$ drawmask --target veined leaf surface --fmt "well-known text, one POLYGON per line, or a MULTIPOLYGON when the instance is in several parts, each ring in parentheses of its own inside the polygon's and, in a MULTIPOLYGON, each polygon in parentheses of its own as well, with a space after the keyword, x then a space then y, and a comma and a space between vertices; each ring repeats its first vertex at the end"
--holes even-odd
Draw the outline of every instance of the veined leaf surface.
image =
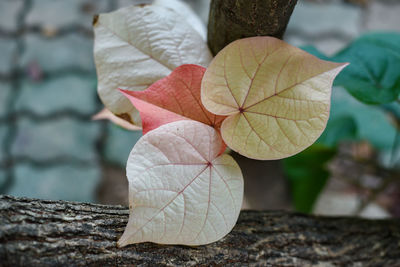
POLYGON ((178 120, 189 119, 195 120, 211 126, 218 130, 226 117, 216 115, 208 111, 201 103, 200 94, 201 82, 206 68, 196 65, 191 65, 183 65, 177 68, 168 76, 158 81, 143 91, 122 91, 139 111, 141 116, 143 128, 143 134, 164 124, 178 120))
POLYGON ((189 63, 207 66, 212 57, 205 42, 196 30, 191 27, 180 15, 170 9, 155 5, 140 5, 120 9, 113 12, 97 16, 93 22, 95 35, 94 53, 98 79, 98 90, 100 97, 107 108, 115 114, 135 124, 140 125, 140 118, 138 113, 132 105, 117 89, 120 88, 132 91, 144 90, 154 82, 168 75, 172 70, 181 65, 189 63))
POLYGON ((158 5, 166 7, 171 9, 185 18, 187 23, 197 31, 204 40, 208 39, 207 38, 207 32, 206 28, 204 24, 201 20, 188 4, 180 0, 155 0, 152 5, 158 5))
POLYGON ((243 195, 243 178, 239 167, 232 157, 226 154, 218 156, 222 142, 221 138, 215 129, 199 122, 188 120, 183 120, 164 125, 144 135, 137 143, 130 154, 127 165, 127 173, 129 184, 129 191, 130 213, 128 224, 123 235, 118 242, 119 246, 149 241, 164 244, 201 245, 217 241, 231 231, 237 220, 241 207, 243 195))
POLYGON ((246 157, 263 160, 284 158, 300 152, 310 145, 320 136, 326 125, 329 116, 331 89, 334 78, 346 64, 330 62, 319 59, 299 49, 273 37, 253 37, 235 41, 220 51, 210 64, 202 80, 201 97, 204 106, 214 114, 229 116, 222 124, 221 129, 222 136, 227 146, 246 157))

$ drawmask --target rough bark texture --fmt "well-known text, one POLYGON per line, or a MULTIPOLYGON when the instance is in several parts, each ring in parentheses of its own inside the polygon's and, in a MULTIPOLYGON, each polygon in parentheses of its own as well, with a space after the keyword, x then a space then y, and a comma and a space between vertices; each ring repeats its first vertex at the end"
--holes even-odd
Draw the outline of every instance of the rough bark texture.
POLYGON ((267 265, 292 266, 328 265, 349 266, 400 266, 400 220, 389 220, 373 221, 354 218, 333 218, 310 216, 279 211, 267 211, 263 212, 245 211, 241 213, 238 223, 230 234, 218 242, 205 246, 194 247, 168 246, 146 243, 117 248, 116 241, 121 235, 128 219, 128 208, 123 206, 110 206, 94 204, 39 200, 0 196, 0 266, 122 266, 126 265, 143 266, 237 266, 252 265, 263 266, 267 265))
POLYGON ((229 43, 235 40, 247 37, 258 36, 273 36, 281 39, 285 31, 287 24, 292 13, 297 0, 254 0, 250 1, 246 0, 211 0, 208 28, 208 43, 211 50, 214 55, 229 43))

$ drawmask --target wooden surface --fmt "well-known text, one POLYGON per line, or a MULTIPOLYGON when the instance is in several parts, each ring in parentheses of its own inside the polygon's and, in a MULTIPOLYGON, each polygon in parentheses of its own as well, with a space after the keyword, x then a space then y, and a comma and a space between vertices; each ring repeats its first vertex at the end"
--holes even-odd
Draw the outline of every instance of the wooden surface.
POLYGON ((128 208, 123 206, 111 206, 94 204, 39 200, 6 196, 0 196, 0 266, 176 266, 286 266, 400 266, 400 220, 368 220, 353 218, 332 218, 311 216, 280 211, 243 211, 233 231, 220 241, 206 246, 193 247, 177 246, 169 246, 146 243, 117 248, 115 243, 121 235, 128 219, 128 208))

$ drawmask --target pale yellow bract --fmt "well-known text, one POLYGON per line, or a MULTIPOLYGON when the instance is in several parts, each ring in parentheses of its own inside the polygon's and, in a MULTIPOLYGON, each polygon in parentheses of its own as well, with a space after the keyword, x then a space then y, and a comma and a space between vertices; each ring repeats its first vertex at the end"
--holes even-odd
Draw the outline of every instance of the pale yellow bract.
POLYGON ((235 41, 220 51, 212 61, 205 74, 202 81, 201 96, 203 104, 210 112, 220 115, 230 115, 222 124, 221 131, 223 139, 231 149, 249 158, 264 160, 285 158, 303 150, 312 144, 321 134, 325 128, 329 117, 331 89, 334 78, 347 64, 343 63, 337 63, 321 60, 299 49, 273 37, 253 37, 235 41))

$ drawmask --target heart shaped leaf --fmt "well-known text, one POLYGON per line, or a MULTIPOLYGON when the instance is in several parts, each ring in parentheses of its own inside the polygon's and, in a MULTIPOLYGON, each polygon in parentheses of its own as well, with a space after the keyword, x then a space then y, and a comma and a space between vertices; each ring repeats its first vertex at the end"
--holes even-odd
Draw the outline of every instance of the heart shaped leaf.
POLYGON ((380 33, 382 34, 368 34, 358 39, 336 55, 333 59, 340 61, 347 60, 352 64, 337 77, 335 84, 342 86, 351 94, 360 101, 367 104, 383 104, 390 103, 397 100, 400 95, 400 34, 380 33))
POLYGON ((174 69, 182 64, 191 63, 207 66, 212 57, 205 42, 196 30, 191 27, 179 14, 163 6, 151 5, 140 5, 120 9, 116 11, 95 17, 93 25, 95 34, 94 54, 98 78, 98 89, 99 95, 106 107, 115 114, 135 124, 140 125, 140 118, 138 113, 132 105, 117 89, 120 88, 132 91, 144 90, 154 82, 166 76, 174 69))
POLYGON ((237 220, 241 207, 243 195, 243 178, 239 167, 232 157, 226 154, 218 156, 222 142, 220 135, 213 128, 199 122, 187 120, 167 124, 149 132, 136 143, 129 157, 127 165, 127 174, 129 182, 129 191, 130 213, 129 220, 124 233, 118 242, 119 246, 149 241, 164 244, 201 245, 210 243, 218 240, 230 232, 237 220))
POLYGON ((201 82, 206 68, 196 65, 182 65, 174 70, 170 75, 156 82, 144 91, 122 91, 139 111, 141 116, 144 134, 164 124, 175 121, 186 119, 190 119, 195 120, 219 129, 226 116, 219 116, 207 111, 201 102, 200 95, 201 82))
POLYGON ((329 115, 331 88, 334 78, 346 64, 329 62, 317 58, 299 49, 273 37, 253 37, 235 41, 220 51, 210 64, 203 78, 201 92, 201 98, 204 105, 211 112, 220 115, 229 115, 222 124, 221 129, 222 136, 228 147, 247 157, 257 159, 277 159, 287 157, 297 153, 309 146, 319 137, 326 125, 329 115))

